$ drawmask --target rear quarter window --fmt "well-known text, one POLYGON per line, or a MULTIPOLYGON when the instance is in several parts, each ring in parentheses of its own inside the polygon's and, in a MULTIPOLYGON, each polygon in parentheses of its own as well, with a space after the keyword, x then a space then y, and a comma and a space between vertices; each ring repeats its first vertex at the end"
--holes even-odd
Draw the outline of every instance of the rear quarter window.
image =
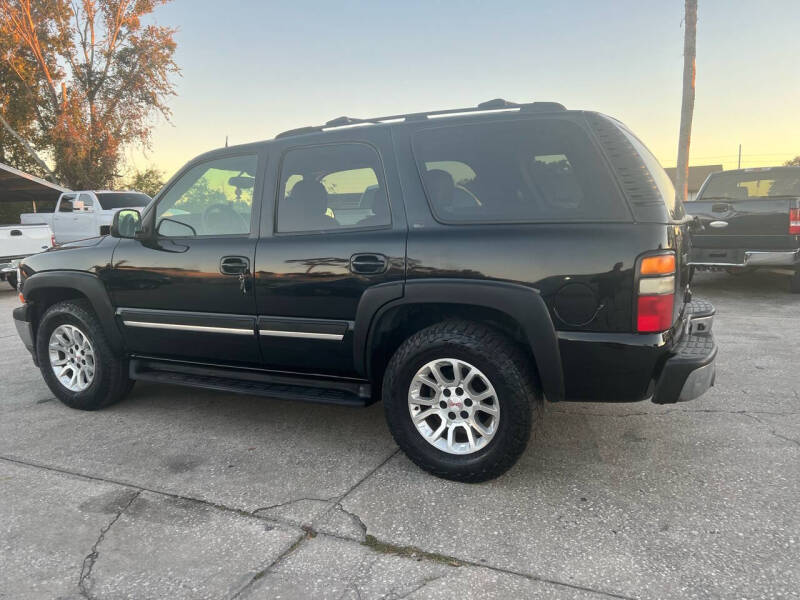
POLYGON ((675 219, 682 218, 685 214, 682 203, 677 200, 675 189, 670 178, 657 159, 641 140, 625 127, 619 124, 617 125, 628 140, 645 165, 656 186, 671 217, 675 219))
POLYGON ((601 156, 588 135, 578 124, 562 119, 530 119, 439 127, 418 131, 413 138, 414 155, 432 211, 438 220, 447 223, 572 222, 591 221, 631 221, 630 213, 601 156))

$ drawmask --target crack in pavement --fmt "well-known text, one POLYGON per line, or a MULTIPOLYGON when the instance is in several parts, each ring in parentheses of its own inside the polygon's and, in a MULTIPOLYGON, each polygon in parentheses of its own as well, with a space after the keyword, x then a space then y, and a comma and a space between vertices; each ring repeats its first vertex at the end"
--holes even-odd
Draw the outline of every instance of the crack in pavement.
POLYGON ((326 503, 330 503, 336 500, 337 496, 332 496, 334 497, 326 498, 303 497, 292 499, 287 501, 272 505, 255 509, 250 513, 254 516, 260 516, 259 513, 284 507, 289 506, 295 503, 305 501, 319 502, 326 503))
POLYGON ((343 508, 341 502, 337 502, 335 507, 349 517, 356 525, 362 532, 363 537, 365 542, 367 535, 367 527, 363 520, 355 513, 347 510, 343 508))
POLYGON ((768 428, 771 435, 785 441, 793 444, 800 447, 800 440, 797 440, 784 435, 777 432, 775 428, 773 428, 771 424, 759 418, 753 414, 747 413, 742 413, 754 420, 768 428))
POLYGON ((747 415, 760 414, 778 416, 789 416, 800 415, 800 412, 794 411, 784 412, 741 410, 707 409, 669 409, 658 412, 644 412, 646 411, 613 414, 607 413, 587 412, 563 410, 550 408, 548 412, 556 414, 563 414, 577 416, 590 416, 616 418, 624 418, 636 416, 664 416, 677 413, 688 414, 718 414, 747 415))
POLYGON ((655 413, 645 412, 637 412, 618 414, 609 414, 556 410, 550 409, 551 413, 581 416, 607 417, 614 418, 624 418, 636 416, 664 416, 677 413, 690 414, 727 414, 745 416, 768 428, 771 435, 789 443, 800 447, 800 440, 778 433, 771 425, 756 415, 789 416, 800 415, 800 412, 782 412, 760 411, 736 410, 708 409, 689 410, 681 409, 671 409, 664 411, 655 413))
MULTIPOLYGON (((399 447, 392 452, 374 468, 369 471, 342 494, 334 498, 337 502, 329 507, 320 515, 316 519, 312 519, 311 524, 302 526, 302 528, 306 533, 297 540, 283 553, 278 558, 255 575, 232 596, 230 600, 234 600, 252 587, 252 585, 271 571, 286 558, 299 549, 307 539, 310 539, 319 535, 313 525, 328 516, 332 509, 340 505, 341 501, 373 474, 383 466, 394 456, 400 451, 399 447)), ((366 532, 366 525, 364 529, 366 532)))
POLYGON ((125 503, 106 526, 102 528, 98 537, 91 549, 90 553, 84 558, 78 583, 78 587, 81 593, 85 598, 89 599, 93 598, 88 588, 87 583, 99 555, 98 549, 108 532, 124 513, 139 496, 143 490, 139 490, 132 494, 130 500, 125 503))
POLYGON ((315 537, 317 534, 309 527, 303 526, 304 533, 295 540, 274 560, 257 572, 235 592, 230 596, 228 600, 235 600, 250 589, 255 583, 266 575, 288 557, 299 549, 305 540, 315 537))
MULTIPOLYGON (((0 455, 0 460, 19 465, 40 469, 89 480, 109 483, 136 490, 136 495, 105 529, 107 531, 140 493, 145 491, 154 494, 200 504, 248 518, 253 518, 282 525, 290 529, 297 529, 296 523, 288 522, 278 518, 255 515, 248 511, 193 497, 151 488, 118 480, 90 475, 57 467, 0 455)), ((496 572, 521 577, 529 580, 607 596, 624 600, 636 600, 632 597, 622 594, 541 577, 511 569, 429 552, 421 549, 414 549, 423 558, 436 556, 438 562, 446 561, 454 566, 468 566, 486 569, 496 572)), ((318 532, 311 526, 307 525, 300 528, 305 532, 275 560, 257 573, 230 598, 237 598, 281 562, 300 548, 305 541, 319 535, 353 543, 359 543, 348 537, 330 532, 318 532)), ((351 493, 400 452, 399 448, 394 451, 344 493, 337 500, 319 519, 325 517, 351 493)), ((374 538, 377 544, 361 544, 378 553, 403 554, 394 549, 402 547, 374 538), (384 549, 378 549, 381 545, 384 549)), ((363 520, 354 513, 348 513, 355 517, 363 524, 363 520)), ((106 534, 101 531, 101 538, 106 534)))

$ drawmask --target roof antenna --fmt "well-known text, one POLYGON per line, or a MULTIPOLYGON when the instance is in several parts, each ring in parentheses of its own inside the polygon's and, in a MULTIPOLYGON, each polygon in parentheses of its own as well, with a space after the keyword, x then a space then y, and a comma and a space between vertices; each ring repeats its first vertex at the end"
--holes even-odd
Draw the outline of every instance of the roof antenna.
POLYGON ((226 134, 225 142, 225 146, 227 149, 228 145, 228 137, 226 134))

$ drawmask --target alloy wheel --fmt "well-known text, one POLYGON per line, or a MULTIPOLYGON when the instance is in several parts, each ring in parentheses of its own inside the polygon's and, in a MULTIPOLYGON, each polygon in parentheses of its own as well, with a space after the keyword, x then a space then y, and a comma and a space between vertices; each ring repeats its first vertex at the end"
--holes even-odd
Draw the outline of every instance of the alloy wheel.
POLYGON ((67 324, 62 324, 55 328, 50 336, 49 345, 49 356, 51 369, 62 386, 73 392, 80 392, 87 389, 92 383, 94 379, 96 366, 94 349, 88 337, 77 327, 67 324))
POLYGON ((431 361, 422 366, 413 377, 408 392, 408 406, 412 421, 420 435, 429 443, 440 450, 450 454, 463 455, 473 453, 487 446, 496 434, 500 416, 499 399, 488 377, 477 368, 466 361, 452 358, 444 358, 431 361))

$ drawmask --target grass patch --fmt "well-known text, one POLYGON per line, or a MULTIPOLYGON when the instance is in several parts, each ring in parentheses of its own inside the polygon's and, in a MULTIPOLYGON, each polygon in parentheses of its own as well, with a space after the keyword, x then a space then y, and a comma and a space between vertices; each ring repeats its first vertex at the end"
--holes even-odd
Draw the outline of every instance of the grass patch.
POLYGON ((456 567, 463 566, 464 563, 455 558, 440 554, 425 551, 413 546, 404 546, 396 545, 380 541, 372 535, 367 535, 363 545, 377 552, 421 560, 425 559, 442 564, 456 567))

